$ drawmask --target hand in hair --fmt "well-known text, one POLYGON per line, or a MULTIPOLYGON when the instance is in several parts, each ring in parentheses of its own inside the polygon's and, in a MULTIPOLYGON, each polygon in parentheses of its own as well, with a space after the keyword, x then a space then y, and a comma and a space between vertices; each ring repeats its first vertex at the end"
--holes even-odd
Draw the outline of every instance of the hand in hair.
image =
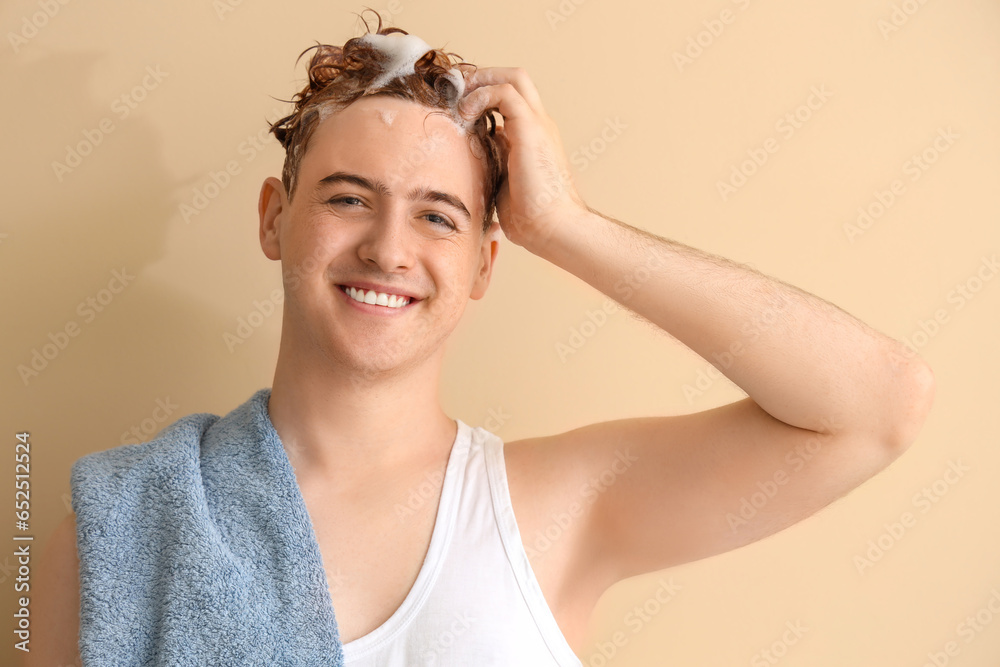
POLYGON ((554 234, 558 226, 569 224, 580 214, 590 210, 580 197, 570 174, 568 161, 556 125, 543 108, 538 92, 524 68, 480 68, 466 76, 465 94, 458 106, 460 114, 469 119, 474 119, 489 111, 498 110, 503 119, 503 125, 496 128, 496 137, 502 153, 503 183, 497 196, 497 213, 501 228, 509 241, 533 251, 542 247, 554 234))

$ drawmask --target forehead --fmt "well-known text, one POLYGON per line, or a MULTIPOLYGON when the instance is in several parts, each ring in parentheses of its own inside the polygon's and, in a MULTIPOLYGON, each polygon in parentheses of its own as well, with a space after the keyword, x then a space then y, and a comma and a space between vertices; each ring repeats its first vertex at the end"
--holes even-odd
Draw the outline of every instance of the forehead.
POLYGON ((376 95, 360 99, 339 112, 332 113, 321 121, 310 140, 301 168, 307 181, 313 183, 334 171, 342 170, 380 178, 390 185, 410 184, 445 185, 472 193, 481 190, 485 167, 473 152, 471 136, 443 110, 429 108, 411 101, 382 95, 376 95))

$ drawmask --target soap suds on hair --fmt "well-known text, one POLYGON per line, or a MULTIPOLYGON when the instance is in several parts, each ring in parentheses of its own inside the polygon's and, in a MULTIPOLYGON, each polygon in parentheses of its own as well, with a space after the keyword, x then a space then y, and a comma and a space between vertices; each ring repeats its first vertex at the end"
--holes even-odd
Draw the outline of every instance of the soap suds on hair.
POLYGON ((386 55, 387 59, 382 66, 382 71, 372 82, 369 87, 374 88, 381 87, 393 79, 415 73, 415 63, 425 54, 432 49, 425 41, 414 35, 394 32, 383 35, 371 33, 363 35, 360 39, 386 55))
MULTIPOLYGON (((383 35, 368 33, 359 38, 388 57, 382 66, 383 70, 369 85, 369 89, 376 89, 383 86, 395 78, 415 74, 415 63, 428 52, 433 50, 425 41, 415 35, 394 32, 383 35)), ((465 92, 465 81, 461 71, 453 66, 443 77, 450 83, 453 91, 438 91, 449 97, 450 105, 455 107, 465 92)))

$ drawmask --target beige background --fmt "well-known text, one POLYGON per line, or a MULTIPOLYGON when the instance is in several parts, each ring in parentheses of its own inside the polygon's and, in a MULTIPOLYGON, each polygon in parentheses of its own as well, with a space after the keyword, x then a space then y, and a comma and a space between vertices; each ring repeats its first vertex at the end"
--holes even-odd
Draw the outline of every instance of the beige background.
MULTIPOLYGON (((889 469, 812 518, 762 541, 716 557, 621 582, 605 594, 592 619, 586 665, 764 665, 759 652, 781 640, 787 621, 808 629, 779 661, 783 666, 920 665, 951 640, 961 649, 947 664, 969 667, 1000 664, 1000 617, 984 610, 969 643, 957 625, 984 609, 1000 582, 999 442, 989 430, 996 415, 1000 281, 982 262, 1000 251, 1000 135, 1000 8, 996 0, 837 2, 601 2, 374 1, 392 23, 480 66, 526 67, 571 154, 594 141, 594 160, 577 154, 573 173, 590 206, 644 229, 740 261, 831 301, 883 332, 913 342, 937 374, 936 406, 916 445, 889 469), (716 184, 771 137, 780 148, 725 202, 716 184), (851 241, 844 229, 897 178, 903 187, 891 207, 851 241), (776 124, 807 101, 814 85, 831 93, 790 136, 776 124), (861 574, 854 562, 880 535, 892 548, 861 574), (936 481, 947 492, 923 514, 911 497, 936 481), (886 527, 908 510, 918 519, 897 541, 887 537, 886 527), (663 576, 681 587, 667 605, 650 603, 663 576), (628 642, 607 662, 599 648, 620 630, 628 642), (953 486, 941 481, 951 460, 970 468, 953 486), (936 160, 914 181, 911 159, 925 152, 936 160), (655 612, 638 629, 631 610, 648 603, 655 612), (704 47, 681 67, 674 56, 700 40, 704 47), (601 130, 617 119, 623 128, 601 146, 601 130), (959 284, 976 291, 971 300, 956 298, 959 284), (957 138, 946 144, 934 138, 948 127, 957 138)), ((354 1, 267 3, 257 0, 181 3, 69 2, 47 17, 39 1, 17 0, 0 7, 4 204, 0 228, 2 431, 6 443, 21 429, 32 433, 32 532, 40 544, 69 510, 69 465, 85 453, 117 446, 133 427, 147 440, 169 422, 192 412, 226 413, 272 380, 281 316, 272 315, 231 351, 223 338, 280 286, 280 266, 264 257, 258 244, 256 202, 262 179, 280 174, 283 152, 264 130, 304 80, 304 64, 293 60, 315 40, 337 44, 362 33, 354 1), (114 129, 61 180, 51 165, 108 118, 114 129), (70 321, 80 328, 42 372, 23 381, 17 372, 70 321), (94 317, 76 309, 123 269, 135 278, 94 317), (233 160, 240 171, 186 222, 182 211, 233 160), (127 116, 115 100, 141 86, 149 67, 164 74, 127 116), (157 401, 176 404, 168 421, 155 422, 157 401)), ((672 338, 618 311, 564 363, 555 352, 606 298, 577 278, 505 241, 490 292, 470 307, 451 340, 441 396, 447 412, 473 425, 487 425, 505 440, 551 433, 604 419, 701 411, 744 396, 723 378, 689 401, 683 392, 709 364, 672 338)), ((10 545, 0 548, 2 663, 9 663, 16 569, 10 545)), ((0 497, 13 499, 13 455, 7 454, 0 497)))

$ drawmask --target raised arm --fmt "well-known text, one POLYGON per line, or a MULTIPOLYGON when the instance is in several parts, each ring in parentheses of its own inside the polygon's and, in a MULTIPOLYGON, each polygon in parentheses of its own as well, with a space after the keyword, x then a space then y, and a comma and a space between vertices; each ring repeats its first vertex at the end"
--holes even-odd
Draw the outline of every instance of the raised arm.
POLYGON ((585 205, 575 190, 555 125, 543 110, 535 88, 522 68, 493 68, 477 71, 466 103, 475 111, 496 106, 504 117, 502 133, 508 148, 508 177, 498 203, 499 219, 508 239, 573 274, 668 333, 712 363, 769 414, 787 424, 825 434, 845 429, 868 432, 887 443, 907 444, 916 434, 912 424, 927 402, 933 380, 929 367, 903 344, 875 330, 829 302, 751 268, 650 233, 600 214, 585 205))
POLYGON ((771 416, 787 424, 827 435, 849 430, 868 434, 875 440, 896 447, 908 445, 916 436, 934 384, 929 366, 899 342, 879 332, 829 302, 748 267, 648 233, 588 210, 558 226, 543 245, 534 247, 533 252, 577 276, 664 330, 714 365, 771 416))

